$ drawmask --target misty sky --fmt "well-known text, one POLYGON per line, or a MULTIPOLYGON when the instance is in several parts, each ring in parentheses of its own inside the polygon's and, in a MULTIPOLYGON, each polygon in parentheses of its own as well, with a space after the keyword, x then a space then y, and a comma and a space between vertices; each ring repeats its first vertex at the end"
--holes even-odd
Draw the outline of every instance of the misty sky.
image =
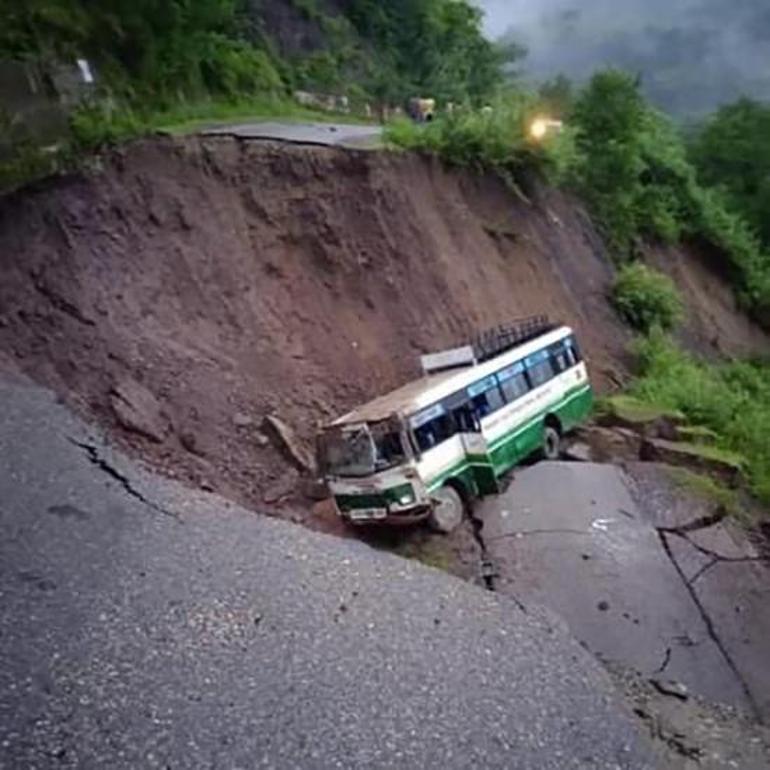
POLYGON ((485 12, 485 30, 492 39, 510 31, 531 51, 523 70, 536 81, 562 72, 580 81, 600 66, 614 65, 641 74, 647 94, 661 106, 682 116, 699 115, 721 103, 733 100, 743 93, 770 100, 770 0, 477 0, 485 12))

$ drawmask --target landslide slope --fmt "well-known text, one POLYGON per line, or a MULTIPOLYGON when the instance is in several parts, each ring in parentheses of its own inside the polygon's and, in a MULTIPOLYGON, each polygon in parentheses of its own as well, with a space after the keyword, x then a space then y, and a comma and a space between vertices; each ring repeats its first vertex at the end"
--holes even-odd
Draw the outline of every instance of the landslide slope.
MULTIPOLYGON (((212 487, 265 511, 289 494, 296 479, 258 429, 265 414, 277 414, 308 441, 319 423, 418 374, 418 354, 463 341, 469 333, 529 314, 546 313, 577 328, 600 389, 622 376, 627 335, 605 299, 614 273, 601 242, 581 208, 571 198, 543 189, 530 190, 530 201, 512 194, 499 180, 446 169, 440 163, 417 156, 241 142, 224 139, 146 140, 102 158, 99 171, 52 181, 2 200, 0 214, 0 358, 55 391, 161 470, 195 484, 212 487), (124 429, 116 418, 117 394, 135 394, 140 418, 152 421, 153 440, 124 429)), ((742 337, 743 321, 728 324, 720 342, 722 349, 754 343, 742 337)), ((684 255, 688 275, 700 274, 702 265, 684 255)), ((714 312, 733 319, 728 295, 714 312)))

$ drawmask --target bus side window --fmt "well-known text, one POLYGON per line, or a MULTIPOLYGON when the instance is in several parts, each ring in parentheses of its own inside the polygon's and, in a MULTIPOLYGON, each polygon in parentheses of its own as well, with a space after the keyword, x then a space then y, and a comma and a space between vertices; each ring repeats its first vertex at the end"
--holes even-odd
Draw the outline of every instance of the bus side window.
POLYGON ((512 402, 524 395, 529 391, 529 384, 523 371, 503 381, 501 385, 504 395, 508 403, 512 402))
POLYGON ((480 431, 480 426, 473 409, 469 403, 454 410, 453 414, 454 416, 458 431, 464 433, 475 433, 480 431))
POLYGON ((555 374, 550 355, 545 350, 526 359, 527 375, 533 389, 538 387, 544 384, 553 378, 555 374))
POLYGON ((445 414, 434 419, 415 430, 418 445, 421 451, 426 451, 434 447, 452 437, 456 432, 456 428, 454 420, 451 415, 445 414))
POLYGON ((570 349, 566 345, 566 341, 564 341, 552 346, 549 350, 553 367, 556 374, 561 374, 575 364, 570 359, 569 353, 570 349))
POLYGON ((565 348, 570 359, 572 367, 573 366, 582 361, 582 356, 577 342, 574 336, 571 336, 564 341, 565 348))
POLYGON ((503 396, 497 385, 473 398, 472 402, 477 416, 480 419, 502 408, 505 404, 503 396))

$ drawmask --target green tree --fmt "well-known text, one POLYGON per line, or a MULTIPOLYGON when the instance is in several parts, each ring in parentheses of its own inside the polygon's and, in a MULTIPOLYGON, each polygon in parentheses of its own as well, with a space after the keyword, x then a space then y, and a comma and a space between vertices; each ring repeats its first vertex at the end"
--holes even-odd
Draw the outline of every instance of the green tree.
POLYGON ((613 248, 624 254, 629 251, 634 237, 640 230, 640 222, 637 216, 636 203, 641 191, 640 177, 645 167, 641 155, 646 111, 645 103, 639 92, 637 80, 625 73, 615 70, 607 70, 594 76, 577 101, 574 111, 577 147, 581 155, 581 162, 577 172, 581 186, 600 221, 613 248))
POLYGON ((745 98, 719 109, 705 124, 692 145, 691 154, 697 167, 700 180, 707 185, 722 188, 726 193, 731 207, 746 218, 757 230, 766 246, 770 246, 770 106, 745 98))

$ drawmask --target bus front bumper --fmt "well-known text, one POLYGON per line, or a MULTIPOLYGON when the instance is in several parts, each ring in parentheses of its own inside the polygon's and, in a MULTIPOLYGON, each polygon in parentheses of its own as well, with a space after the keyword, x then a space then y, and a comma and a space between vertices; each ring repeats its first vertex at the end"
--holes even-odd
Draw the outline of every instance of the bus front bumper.
POLYGON ((430 513, 430 506, 421 505, 402 509, 384 508, 338 510, 341 517, 345 520, 356 526, 380 525, 393 526, 405 526, 419 523, 427 519, 430 513))

